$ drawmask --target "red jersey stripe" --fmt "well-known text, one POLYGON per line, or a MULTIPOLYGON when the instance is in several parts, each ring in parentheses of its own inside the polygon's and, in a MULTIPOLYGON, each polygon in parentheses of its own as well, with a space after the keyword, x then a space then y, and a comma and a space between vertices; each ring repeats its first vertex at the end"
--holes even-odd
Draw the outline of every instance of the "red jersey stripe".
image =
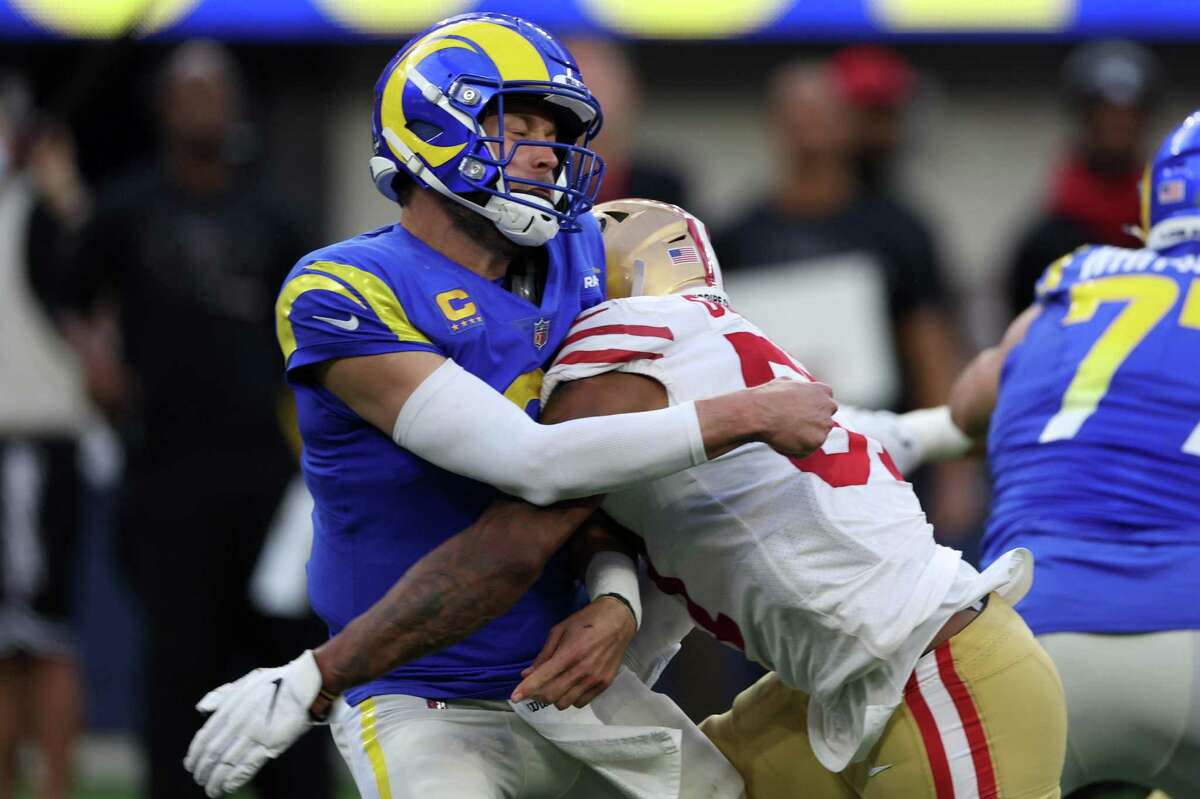
POLYGON ((954 664, 950 646, 940 646, 935 650, 939 674, 946 689, 952 698, 963 726, 974 764, 980 799, 997 799, 998 795, 994 766, 991 758, 986 734, 977 709, 968 689, 959 676, 954 664))
POLYGON ((945 750, 937 724, 921 692, 914 673, 910 677, 905 689, 905 700, 916 722, 924 743, 932 774, 937 799, 954 799, 955 795, 951 773, 945 750))
POLYGON ((643 359, 652 360, 661 358, 663 354, 659 353, 621 349, 605 349, 603 350, 581 350, 569 353, 557 360, 557 365, 567 365, 579 363, 590 363, 613 364, 643 359))
POLYGON ((745 652, 745 640, 740 628, 734 620, 722 613, 714 617, 691 598, 683 581, 677 578, 667 577, 659 574, 647 557, 648 576, 663 593, 680 596, 684 599, 689 614, 695 623, 712 634, 717 640, 734 645, 740 651, 745 652))
POLYGON ((901 482, 905 482, 905 478, 897 467, 894 461, 885 448, 880 451, 880 459, 884 466, 895 479, 901 482))
POLYGON ((592 327, 572 333, 565 339, 562 345, 564 348, 577 341, 591 336, 617 334, 648 337, 655 337, 670 340, 675 340, 672 331, 667 327, 660 326, 612 324, 592 327))
POLYGON ((596 316, 608 310, 609 306, 605 305, 603 306, 577 316, 572 325, 572 329, 576 327, 583 322, 596 316))

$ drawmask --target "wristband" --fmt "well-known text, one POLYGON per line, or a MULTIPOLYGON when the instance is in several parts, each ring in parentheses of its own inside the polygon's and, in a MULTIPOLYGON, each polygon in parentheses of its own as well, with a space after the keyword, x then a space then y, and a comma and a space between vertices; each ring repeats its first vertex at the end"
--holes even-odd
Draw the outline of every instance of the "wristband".
POLYGON ((632 558, 622 553, 613 551, 602 551, 593 556, 587 568, 585 582, 589 598, 594 601, 602 596, 611 595, 623 601, 634 616, 635 627, 640 627, 642 613, 636 565, 632 558))
POLYGON ((610 597, 615 599, 625 605, 633 617, 635 624, 635 630, 638 626, 638 614, 635 610, 632 604, 627 598, 620 594, 615 592, 610 592, 599 595, 596 599, 604 597, 610 597))
POLYGON ((329 717, 332 713, 334 706, 340 695, 334 693, 322 687, 318 692, 318 698, 324 700, 329 703, 323 714, 319 716, 312 712, 311 706, 308 713, 309 719, 313 724, 322 725, 328 722, 329 717))
POLYGON ((900 419, 904 428, 915 441, 922 454, 922 461, 934 462, 961 457, 968 452, 972 444, 972 440, 959 430, 952 420, 948 406, 942 406, 916 410, 901 415, 900 419))

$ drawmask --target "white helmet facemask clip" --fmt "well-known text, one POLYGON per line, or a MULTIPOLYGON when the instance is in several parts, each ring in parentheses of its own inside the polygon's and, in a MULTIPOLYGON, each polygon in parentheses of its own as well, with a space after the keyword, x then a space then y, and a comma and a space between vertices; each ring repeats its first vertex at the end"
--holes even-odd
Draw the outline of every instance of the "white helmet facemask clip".
MULTIPOLYGON (((540 212, 536 209, 500 196, 491 196, 486 204, 479 212, 491 220, 500 232, 511 241, 522 246, 540 246, 551 240, 559 231, 559 222, 553 215, 540 212)), ((526 194, 525 199, 548 209, 552 208, 550 201, 536 194, 526 194)), ((470 204, 476 208, 481 208, 474 204, 470 204)))

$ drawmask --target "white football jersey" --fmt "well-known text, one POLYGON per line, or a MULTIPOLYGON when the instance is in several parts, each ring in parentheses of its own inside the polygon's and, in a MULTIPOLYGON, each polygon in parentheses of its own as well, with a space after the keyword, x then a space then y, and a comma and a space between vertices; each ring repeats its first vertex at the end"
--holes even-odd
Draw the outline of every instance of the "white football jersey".
MULTIPOLYGON (((603 506, 615 519, 644 538, 652 578, 662 591, 676 596, 698 626, 741 651, 810 696, 809 733, 816 756, 834 772, 867 753, 901 699, 904 684, 929 642, 952 614, 996 589, 1014 602, 1028 589, 1031 562, 1024 551, 1009 554, 982 575, 962 560, 958 551, 937 544, 918 500, 879 443, 845 427, 836 426, 819 452, 801 460, 784 457, 762 444, 746 445, 700 466, 608 496, 603 506)), ((724 394, 779 378, 813 380, 803 367, 725 304, 702 296, 674 295, 613 300, 580 315, 544 381, 543 403, 558 384, 616 370, 646 375, 664 385, 672 404, 724 394)))

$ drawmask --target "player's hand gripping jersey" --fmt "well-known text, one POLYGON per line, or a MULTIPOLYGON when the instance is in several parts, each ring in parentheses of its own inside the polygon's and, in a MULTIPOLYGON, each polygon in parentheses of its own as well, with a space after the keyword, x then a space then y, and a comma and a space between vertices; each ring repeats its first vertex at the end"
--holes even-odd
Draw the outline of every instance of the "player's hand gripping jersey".
MULTIPOLYGON (((577 313, 602 300, 604 254, 595 221, 585 213, 579 220, 583 230, 561 234, 545 245, 548 275, 541 305, 536 306, 446 258, 395 224, 309 254, 292 270, 277 302, 277 331, 296 398, 299 423, 304 441, 303 472, 316 502, 313 549, 307 572, 312 605, 334 634, 383 595, 409 567, 437 545, 474 522, 499 493, 495 488, 438 468, 404 450, 304 373, 305 366, 332 359, 411 350, 432 351, 455 361, 536 418, 543 363, 559 345, 577 313)), ((429 697, 506 697, 541 647, 548 629, 575 610, 568 572, 555 560, 513 609, 463 641, 346 693, 351 704, 382 692, 429 697)))
POLYGON ((1038 584, 1019 609, 1036 634, 1071 631, 1127 633, 1200 627, 1196 577, 1200 567, 1200 246, 1184 245, 1167 256, 1150 249, 1085 247, 1053 264, 1038 284, 1036 302, 1043 310, 1005 362, 989 435, 989 459, 996 477, 991 519, 984 542, 984 562, 1014 546, 1029 546, 1038 552, 1038 584))
MULTIPOLYGON (((804 459, 787 459, 760 445, 747 445, 701 466, 609 496, 604 506, 617 520, 643 537, 655 581, 664 592, 682 597, 695 624, 779 674, 785 682, 810 694, 809 731, 815 753, 828 770, 839 771, 874 742, 902 697, 904 686, 929 641, 952 614, 995 589, 1015 600, 1028 588, 1028 553, 1013 554, 984 576, 962 561, 957 551, 937 545, 916 496, 876 440, 836 426, 821 450, 804 459)), ((579 317, 542 386, 546 398, 557 384, 615 370, 645 375, 663 384, 673 405, 785 377, 811 381, 805 369, 720 300, 699 295, 636 296, 607 302, 579 317)))

